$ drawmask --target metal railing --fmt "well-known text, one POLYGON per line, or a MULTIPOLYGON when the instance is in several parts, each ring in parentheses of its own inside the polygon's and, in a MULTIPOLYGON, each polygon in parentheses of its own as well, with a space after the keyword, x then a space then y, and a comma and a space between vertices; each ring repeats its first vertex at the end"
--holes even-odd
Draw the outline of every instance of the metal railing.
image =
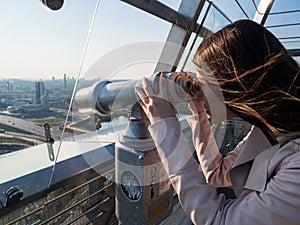
POLYGON ((61 224, 65 225, 70 224, 116 224, 117 220, 114 214, 114 209, 115 201, 114 197, 115 191, 115 184, 111 181, 111 177, 114 176, 114 168, 104 174, 100 175, 92 169, 86 171, 73 177, 61 182, 50 188, 48 193, 40 198, 28 204, 23 205, 16 209, 0 217, 0 224, 12 225, 15 224, 37 224, 41 225, 50 224, 61 224))

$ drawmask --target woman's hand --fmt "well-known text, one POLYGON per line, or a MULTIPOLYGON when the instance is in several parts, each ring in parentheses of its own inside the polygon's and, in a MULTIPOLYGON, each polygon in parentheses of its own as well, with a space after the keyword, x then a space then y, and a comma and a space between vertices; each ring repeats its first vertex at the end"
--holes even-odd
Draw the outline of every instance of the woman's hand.
POLYGON ((146 115, 150 121, 151 124, 161 119, 163 119, 169 117, 176 117, 175 109, 174 108, 172 104, 168 101, 168 97, 166 87, 166 79, 164 75, 162 74, 159 81, 159 93, 157 94, 154 93, 152 88, 147 78, 143 78, 142 87, 135 86, 136 92, 138 95, 140 99, 139 103, 146 115))
POLYGON ((205 102, 205 97, 202 91, 201 91, 196 98, 192 99, 191 103, 190 101, 188 105, 188 106, 192 113, 195 114, 199 114, 205 111, 204 100, 205 102))

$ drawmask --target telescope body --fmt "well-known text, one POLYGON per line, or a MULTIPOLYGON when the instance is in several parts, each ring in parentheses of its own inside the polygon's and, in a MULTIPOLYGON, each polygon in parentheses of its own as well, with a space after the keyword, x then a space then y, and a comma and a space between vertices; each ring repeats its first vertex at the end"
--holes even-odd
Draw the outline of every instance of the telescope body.
MULTIPOLYGON (((79 112, 88 114, 109 115, 113 112, 124 111, 130 112, 134 104, 138 102, 139 98, 135 92, 135 86, 142 86, 142 79, 137 80, 106 80, 100 81, 89 87, 83 88, 78 91, 75 96, 75 100, 74 100, 79 112)), ((168 96, 167 100, 173 103, 177 103, 187 101, 196 96, 200 92, 201 88, 192 73, 174 72, 166 72, 165 75, 167 80, 166 85, 168 96)), ((156 94, 159 92, 159 79, 166 79, 160 77, 161 72, 149 76, 148 78, 153 89, 156 94)))

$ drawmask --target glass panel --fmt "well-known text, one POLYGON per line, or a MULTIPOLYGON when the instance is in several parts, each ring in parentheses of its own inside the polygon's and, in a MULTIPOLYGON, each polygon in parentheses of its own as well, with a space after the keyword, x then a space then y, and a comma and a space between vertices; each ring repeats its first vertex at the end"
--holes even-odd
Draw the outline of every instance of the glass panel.
POLYGON ((84 4, 78 0, 64 5, 60 11, 52 11, 43 7, 40 1, 21 2, 13 0, 1 4, 3 12, 0 16, 1 24, 0 28, 2 32, 0 46, 1 50, 0 83, 1 87, 0 92, 0 166, 0 193, 7 193, 4 197, 0 199, 0 209, 14 203, 9 198, 15 196, 12 200, 17 202, 20 198, 25 199, 29 196, 47 190, 52 174, 52 168, 58 151, 60 147, 59 142, 63 136, 70 136, 70 133, 62 134, 70 101, 76 78, 78 67, 87 31, 95 4, 90 2, 84 4))
POLYGON ((279 1, 275 1, 272 8, 265 25, 274 35, 276 35, 287 49, 300 49, 300 23, 299 19, 300 11, 299 13, 300 8, 294 5, 296 1, 288 0, 284 2, 279 1), (290 26, 289 24, 295 24, 290 26))
POLYGON ((251 20, 253 18, 255 14, 255 6, 256 4, 257 7, 260 1, 248 0, 250 1, 236 0, 229 0, 225 1, 221 0, 214 0, 213 2, 218 8, 222 10, 223 13, 228 16, 233 22, 240 19, 247 19, 247 15, 251 20), (255 4, 255 5, 254 6, 253 1, 255 4))
MULTIPOLYGON (((209 5, 210 4, 206 2, 202 11, 198 19, 198 24, 202 24, 203 22, 203 27, 207 29, 212 32, 215 32, 230 23, 226 17, 215 7, 212 5, 209 9, 208 14, 207 12, 209 5)), ((194 54, 196 51, 203 38, 198 36, 197 37, 195 33, 194 32, 188 42, 187 46, 184 52, 178 67, 179 70, 190 71, 195 71, 192 61, 194 54)))
MULTIPOLYGON (((106 80, 131 79, 139 79, 144 76, 152 74, 158 61, 168 33, 172 25, 166 22, 123 2, 116 1, 112 2, 107 0, 101 2, 98 14, 95 23, 84 66, 84 71, 78 83, 77 91, 81 89, 92 85, 97 82, 106 80), (118 15, 123 15, 122 20, 118 15)), ((100 134, 106 134, 110 129, 112 125, 110 116, 103 115, 96 119, 101 119, 98 130, 95 121, 95 115, 91 115, 78 112, 76 104, 73 104, 72 113, 73 124, 67 128, 74 129, 74 132, 85 133, 97 130, 100 134)), ((127 126, 127 116, 128 112, 125 112, 124 117, 116 116, 116 126, 120 126, 124 128, 124 122, 127 126)), ((111 142, 111 139, 103 136, 99 142, 111 142)))
POLYGON ((206 18, 205 17, 204 27, 205 27, 214 32, 218 31, 220 29, 231 22, 223 15, 222 14, 217 8, 212 5, 206 18))
MULTIPOLYGON (((78 74, 78 69, 95 4, 76 1, 64 5, 62 9, 56 12, 46 10, 38 3, 20 3, 16 9, 16 2, 11 1, 3 4, 4 12, 1 17, 2 40, 0 44, 2 50, 1 59, 2 63, 0 68, 1 78, 0 82, 1 88, 1 117, 0 132, 3 147, 6 142, 10 148, 4 148, 2 152, 24 148, 45 142, 45 135, 44 124, 48 123, 51 130, 51 136, 55 141, 59 141, 61 136, 74 85, 78 74)), ((136 78, 152 73, 159 56, 168 32, 170 28, 170 24, 122 2, 101 1, 83 65, 79 87, 90 85, 97 80, 123 78, 121 79, 136 78), (104 66, 100 65, 102 60, 107 60, 109 57, 110 62, 104 66), (123 15, 121 20, 119 15, 123 15)), ((67 129, 63 137, 72 135, 67 129)))
POLYGON ((44 124, 49 123, 52 138, 56 141, 60 140, 67 111, 75 81, 78 65, 82 52, 86 31, 88 27, 94 4, 88 3, 81 5, 80 1, 75 1, 68 5, 64 5, 62 9, 56 12, 47 10, 41 5, 39 1, 18 3, 17 1, 10 1, 2 4, 3 12, 1 15, 1 28, 2 33, 0 45, 2 52, 0 56, 2 61, 0 69, 1 79, 1 111, 2 121, 1 128, 7 137, 4 143, 12 143, 8 149, 18 149, 44 143, 46 139, 45 135, 44 124), (9 140, 12 135, 15 139, 9 140))
MULTIPOLYGON (((145 76, 152 74, 158 61, 170 28, 171 24, 133 7, 123 2, 106 0, 101 2, 95 22, 82 71, 76 89, 76 93, 68 123, 67 130, 75 133, 72 137, 64 139, 53 176, 53 180, 61 174, 59 167, 59 162, 69 154, 70 150, 68 146, 68 142, 73 142, 77 152, 82 156, 85 163, 96 171, 100 175, 106 172, 105 164, 109 163, 111 165, 115 163, 113 156, 115 149, 111 150, 111 143, 115 143, 121 135, 125 133, 125 130, 128 125, 128 117, 132 107, 127 107, 132 96, 135 97, 133 86, 126 86, 125 80, 137 80, 145 76), (89 88, 93 85, 97 85, 88 90, 94 90, 95 94, 91 95, 82 102, 83 108, 78 102, 79 93, 85 88, 89 88), (97 96, 104 91, 104 101, 101 100, 101 114, 95 114, 94 109, 97 96), (115 92, 103 85, 108 81, 114 83, 121 82, 121 84, 115 92), (100 149, 99 153, 93 156, 89 154, 91 151, 100 149), (117 102, 122 102, 122 107, 118 107, 117 102), (99 166, 93 166, 102 161, 104 162, 99 166)), ((115 181, 113 176, 107 179, 115 181)))
MULTIPOLYGON (((0 72, 1 98, 0 149, 1 173, 0 192, 4 194, 10 187, 12 179, 23 190, 24 198, 45 189, 50 185, 61 181, 75 174, 86 166, 94 166, 102 160, 106 162, 112 158, 111 154, 98 155, 98 159, 86 153, 100 148, 116 141, 119 133, 124 131, 127 121, 128 111, 114 117, 106 116, 99 117, 100 122, 98 127, 95 121, 95 114, 81 113, 77 111, 77 107, 71 101, 72 93, 77 82, 77 90, 103 80, 128 79, 139 79, 144 76, 152 74, 158 60, 171 25, 164 21, 120 1, 102 0, 99 5, 94 25, 91 30, 91 22, 96 6, 96 1, 83 2, 79 0, 75 0, 70 2, 66 2, 60 10, 52 11, 42 6, 39 1, 25 2, 9 1, 2 5, 3 12, 0 16, 2 34, 0 45, 2 50, 0 72), (50 130, 51 136, 47 136, 44 128, 45 122, 49 125, 46 130, 50 130), (85 163, 76 161, 82 155, 85 163), (72 113, 67 114, 70 104, 72 113), (67 164, 70 157, 75 160, 67 164), (55 169, 51 167, 57 162, 55 169), (69 165, 76 163, 76 167, 69 165)), ((111 153, 112 146, 107 147, 111 153)), ((6 204, 1 201, 0 206, 6 204)), ((51 199, 51 194, 46 197, 51 199)))

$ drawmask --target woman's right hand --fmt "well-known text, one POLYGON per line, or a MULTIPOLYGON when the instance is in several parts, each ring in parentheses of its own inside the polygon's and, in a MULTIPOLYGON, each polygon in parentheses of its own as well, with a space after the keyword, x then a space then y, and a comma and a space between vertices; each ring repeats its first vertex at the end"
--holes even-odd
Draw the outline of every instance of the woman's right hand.
POLYGON ((205 111, 204 102, 204 95, 202 91, 196 96, 198 97, 191 99, 193 100, 189 102, 188 105, 189 108, 193 114, 199 114, 205 111))

